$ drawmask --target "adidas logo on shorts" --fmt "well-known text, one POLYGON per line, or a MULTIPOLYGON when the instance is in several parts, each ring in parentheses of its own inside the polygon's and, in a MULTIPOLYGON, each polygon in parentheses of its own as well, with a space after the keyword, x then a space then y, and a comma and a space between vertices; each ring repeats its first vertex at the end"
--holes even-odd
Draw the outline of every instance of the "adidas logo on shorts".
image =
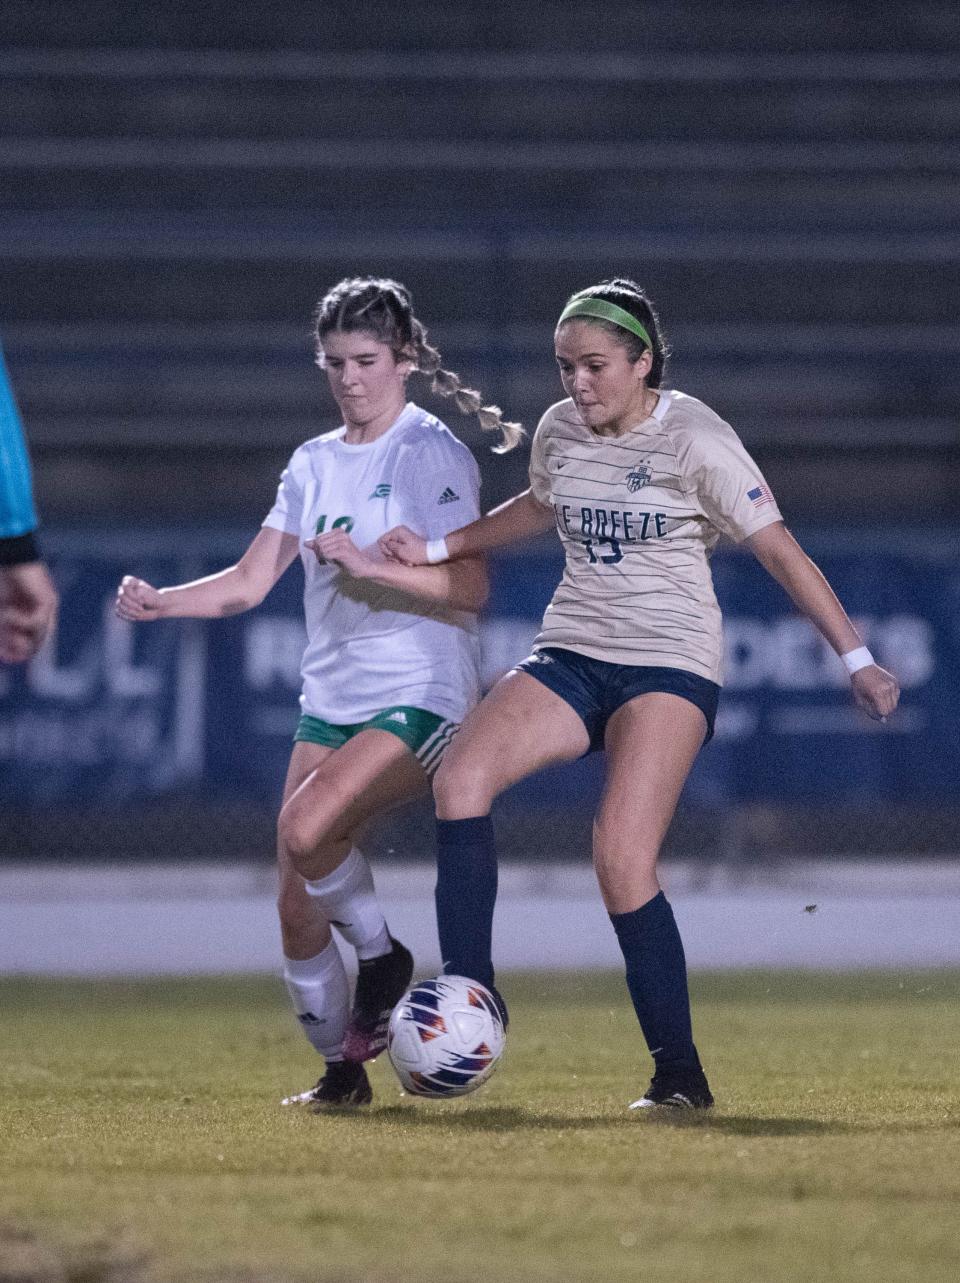
POLYGON ((449 487, 446 487, 440 497, 439 496, 438 504, 444 504, 460 500, 459 495, 449 487))
POLYGON ((388 715, 387 720, 395 721, 405 725, 409 723, 405 713, 401 711, 396 711, 388 715))

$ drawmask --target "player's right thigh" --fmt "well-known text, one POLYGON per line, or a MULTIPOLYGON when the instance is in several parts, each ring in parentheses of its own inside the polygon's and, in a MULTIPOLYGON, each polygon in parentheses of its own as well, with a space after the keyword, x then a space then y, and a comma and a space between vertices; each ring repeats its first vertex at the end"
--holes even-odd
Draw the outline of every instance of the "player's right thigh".
POLYGON ((454 738, 434 778, 434 794, 440 819, 464 818, 487 814, 497 794, 526 776, 549 765, 574 760, 589 749, 589 736, 581 718, 565 700, 527 673, 514 671, 506 675, 468 716, 454 738))

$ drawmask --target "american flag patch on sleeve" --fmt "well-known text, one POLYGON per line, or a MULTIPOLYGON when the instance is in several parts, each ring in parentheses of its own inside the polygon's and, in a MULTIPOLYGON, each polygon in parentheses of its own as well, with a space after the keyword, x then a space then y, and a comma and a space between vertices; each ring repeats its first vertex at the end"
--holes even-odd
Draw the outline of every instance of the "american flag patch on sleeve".
POLYGON ((747 491, 747 497, 756 508, 768 503, 775 503, 774 497, 766 484, 761 484, 747 491))

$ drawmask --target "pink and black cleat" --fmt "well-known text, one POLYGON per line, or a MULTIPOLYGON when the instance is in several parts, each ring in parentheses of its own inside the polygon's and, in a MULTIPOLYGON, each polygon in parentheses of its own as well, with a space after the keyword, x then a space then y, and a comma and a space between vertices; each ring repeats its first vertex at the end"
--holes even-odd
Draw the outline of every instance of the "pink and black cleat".
POLYGON ((387 1028, 392 1011, 409 986, 413 971, 413 959, 411 953, 402 944, 391 937, 392 947, 390 952, 377 958, 360 961, 354 1004, 343 1044, 343 1055, 346 1061, 361 1063, 373 1059, 385 1049, 387 1040, 387 1028))

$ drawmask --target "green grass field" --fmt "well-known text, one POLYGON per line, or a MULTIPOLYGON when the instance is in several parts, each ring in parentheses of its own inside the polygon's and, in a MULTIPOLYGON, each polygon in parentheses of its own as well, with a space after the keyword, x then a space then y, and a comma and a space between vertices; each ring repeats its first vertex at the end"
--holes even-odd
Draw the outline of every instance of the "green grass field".
POLYGON ((384 1056, 374 1067, 375 1105, 359 1115, 320 1116, 278 1108, 279 1096, 308 1086, 317 1075, 312 1054, 293 1025, 279 983, 267 978, 116 983, 2 981, 0 1133, 0 1283, 131 1281, 450 1283, 545 1280, 663 1283, 856 1280, 935 1283, 960 1278, 960 973, 905 973, 847 976, 755 972, 693 977, 697 1037, 718 1103, 712 1115, 668 1123, 625 1111, 648 1081, 647 1062, 619 976, 504 976, 513 1022, 505 1061, 492 1082, 473 1097, 442 1103, 403 1098, 384 1056))

